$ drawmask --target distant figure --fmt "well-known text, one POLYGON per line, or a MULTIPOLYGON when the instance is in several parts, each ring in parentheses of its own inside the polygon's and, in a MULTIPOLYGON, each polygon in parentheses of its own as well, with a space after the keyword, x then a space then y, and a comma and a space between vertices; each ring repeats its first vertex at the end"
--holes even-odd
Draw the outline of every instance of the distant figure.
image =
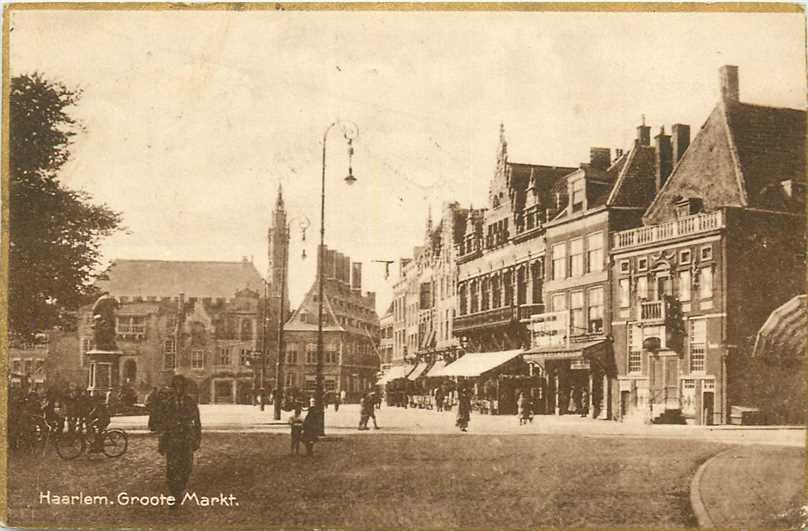
POLYGON ((117 351, 115 325, 115 312, 119 306, 117 302, 108 292, 104 291, 94 304, 92 310, 94 337, 96 349, 104 351, 117 351))
POLYGON ((157 386, 154 386, 150 392, 147 395, 145 399, 145 407, 149 415, 148 422, 148 431, 155 432, 159 431, 160 398, 160 392, 157 386))
POLYGON ((335 394, 334 399, 334 408, 335 412, 338 412, 341 402, 340 394, 335 394))
POLYGON ((93 434, 93 440, 89 452, 92 453, 98 453, 103 451, 103 434, 109 425, 111 420, 109 411, 103 399, 97 397, 92 401, 92 406, 86 417, 87 434, 93 434))
POLYGON ((442 387, 438 387, 435 392, 435 399, 436 409, 438 412, 442 412, 444 406, 445 394, 442 387))
MULTIPOLYGON (((166 472, 170 494, 177 500, 181 499, 191 474, 193 462, 193 452, 200 448, 201 440, 201 427, 199 409, 195 400, 186 393, 186 379, 180 375, 175 375, 172 380, 173 394, 165 403, 163 409, 164 415, 160 424, 161 431, 158 449, 159 453, 166 456, 166 472)), ((177 508, 179 503, 171 507, 177 508)))
POLYGON ((533 419, 530 405, 530 401, 524 392, 520 392, 518 400, 518 407, 519 419, 520 425, 527 424, 528 422, 532 422, 533 419))
POLYGON ((308 411, 303 423, 302 441, 306 447, 307 455, 312 457, 314 445, 319 437, 320 433, 320 420, 322 417, 322 413, 320 409, 316 404, 314 399, 311 399, 308 411))
POLYGON ((289 417, 288 421, 291 427, 291 455, 299 455, 299 451, 300 443, 303 437, 304 420, 302 416, 302 408, 298 403, 294 409, 293 414, 289 417))
POLYGON ((362 395, 360 402, 360 419, 358 429, 361 430, 367 430, 369 429, 367 425, 372 411, 373 406, 367 393, 362 395))
POLYGON ((581 405, 580 409, 580 413, 581 417, 587 417, 589 413, 589 394, 587 388, 582 388, 580 398, 581 405))
POLYGON ((462 389, 459 393, 456 425, 460 428, 461 431, 466 432, 470 421, 471 401, 470 391, 467 389, 462 389))
POLYGON ((575 386, 571 386, 569 393, 569 398, 567 412, 570 414, 576 414, 578 410, 576 402, 576 390, 575 386))
POLYGON ((262 388, 258 390, 257 398, 257 402, 261 411, 265 411, 265 390, 262 388))

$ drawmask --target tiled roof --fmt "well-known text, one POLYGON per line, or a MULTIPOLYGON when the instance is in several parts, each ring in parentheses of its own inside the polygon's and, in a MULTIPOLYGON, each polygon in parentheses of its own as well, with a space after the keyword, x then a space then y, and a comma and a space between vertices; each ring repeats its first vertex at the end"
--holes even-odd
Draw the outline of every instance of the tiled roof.
POLYGON ((643 146, 637 144, 627 153, 618 159, 619 165, 613 163, 610 173, 617 172, 617 182, 610 194, 607 202, 608 206, 639 207, 645 208, 653 199, 656 192, 655 177, 655 148, 650 146, 643 146))
POLYGON ((115 297, 176 297, 182 293, 186 297, 233 298, 237 291, 247 288, 258 293, 263 293, 263 280, 253 264, 246 261, 219 262, 207 261, 119 260, 115 260, 106 275, 107 279, 97 281, 97 285, 100 289, 108 291, 115 297))
POLYGON ((784 195, 768 193, 773 184, 779 193, 781 181, 791 179, 805 183, 805 166, 806 118, 805 111, 753 105, 728 100, 725 104, 725 118, 739 166, 741 183, 744 189, 748 206, 775 209, 787 208, 784 195))
POLYGON ((786 195, 780 183, 789 179, 805 183, 805 111, 747 104, 734 101, 722 101, 713 110, 656 198, 645 213, 644 222, 653 224, 673 217, 674 204, 684 198, 699 198, 707 211, 725 207, 751 207, 771 210, 802 212, 803 206, 786 195))

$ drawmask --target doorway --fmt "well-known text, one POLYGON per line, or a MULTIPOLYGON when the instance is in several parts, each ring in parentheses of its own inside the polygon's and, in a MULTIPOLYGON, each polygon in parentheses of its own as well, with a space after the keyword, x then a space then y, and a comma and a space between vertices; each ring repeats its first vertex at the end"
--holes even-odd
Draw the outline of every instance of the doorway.
POLYGON ((713 425, 714 411, 714 392, 703 392, 703 414, 702 425, 713 425))

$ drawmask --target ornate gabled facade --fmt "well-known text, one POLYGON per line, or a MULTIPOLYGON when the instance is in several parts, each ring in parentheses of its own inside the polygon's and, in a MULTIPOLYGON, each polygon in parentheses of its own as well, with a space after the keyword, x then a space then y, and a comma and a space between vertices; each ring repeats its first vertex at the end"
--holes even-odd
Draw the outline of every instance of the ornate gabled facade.
POLYGON ((702 425, 731 422, 732 406, 755 406, 755 377, 747 370, 752 338, 773 309, 805 290, 805 111, 746 104, 738 101, 737 67, 722 67, 722 97, 644 215, 642 227, 612 234, 612 330, 619 386, 614 395, 617 416, 655 420, 677 418, 702 425))
MULTIPOLYGON (((344 391, 348 400, 355 401, 375 383, 380 366, 380 322, 375 310, 375 292, 362 293, 361 263, 351 262, 350 257, 324 247, 323 252, 324 275, 323 322, 323 383, 327 401, 344 391)), ((283 364, 284 389, 288 391, 300 390, 312 395, 316 387, 316 371, 318 351, 319 285, 316 277, 303 301, 284 326, 284 344, 285 356, 283 364)))
POLYGON ((496 168, 489 185, 489 201, 486 209, 469 208, 463 240, 457 244, 458 284, 458 311, 453 330, 467 351, 500 351, 527 346, 529 339, 524 323, 535 313, 542 313, 544 307, 543 290, 545 245, 543 239, 545 224, 558 212, 558 199, 553 192, 556 182, 575 168, 515 163, 508 160, 507 143, 501 126, 496 168))

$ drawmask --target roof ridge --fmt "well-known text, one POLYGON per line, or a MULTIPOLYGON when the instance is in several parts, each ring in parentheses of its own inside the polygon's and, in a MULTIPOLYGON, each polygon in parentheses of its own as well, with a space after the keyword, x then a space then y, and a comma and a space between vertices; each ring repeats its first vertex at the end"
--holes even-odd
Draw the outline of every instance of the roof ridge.
MULTIPOLYGON (((745 102, 733 100, 731 102, 732 105, 736 105, 752 107, 766 109, 786 111, 799 112, 806 113, 807 109, 801 109, 790 107, 777 106, 745 102)), ((720 103, 726 103, 725 101, 720 103)))
MULTIPOLYGON (((719 103, 718 107, 720 112, 723 129, 726 136, 735 172, 736 183, 741 196, 741 203, 743 207, 749 207, 749 200, 745 183, 746 179, 742 168, 740 158, 738 153, 737 146, 733 132, 729 122, 727 101, 722 99, 719 103)), ((743 105, 739 102, 733 102, 733 104, 737 103, 743 105)))

